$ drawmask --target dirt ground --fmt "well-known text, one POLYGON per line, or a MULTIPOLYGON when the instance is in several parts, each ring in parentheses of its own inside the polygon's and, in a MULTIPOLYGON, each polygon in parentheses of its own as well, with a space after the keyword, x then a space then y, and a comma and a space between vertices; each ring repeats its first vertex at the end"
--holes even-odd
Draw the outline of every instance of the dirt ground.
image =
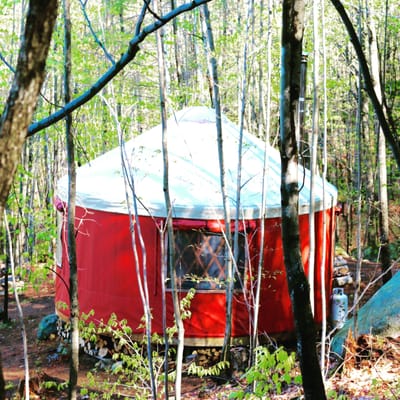
MULTIPOLYGON (((69 357, 61 355, 58 350, 60 343, 59 338, 55 336, 45 340, 37 340, 37 333, 39 324, 43 317, 54 313, 54 286, 50 277, 49 281, 45 283, 38 289, 28 286, 19 294, 19 298, 23 313, 28 346, 31 399, 38 399, 61 400, 67 398, 67 392, 45 389, 41 387, 45 381, 61 382, 68 381, 69 375, 69 357)), ((7 399, 14 399, 23 393, 25 373, 23 344, 21 326, 18 319, 18 309, 13 295, 9 295, 9 324, 0 323, 0 346, 4 377, 6 381, 7 393, 7 399)), ((200 378, 193 376, 185 376, 182 385, 182 398, 188 399, 207 398, 212 399, 217 389, 217 383, 211 379, 200 378)), ((95 370, 96 382, 109 379, 111 374, 95 367, 98 360, 81 351, 80 355, 79 374, 78 382, 79 386, 97 391, 96 385, 88 377, 88 372, 95 370)), ((98 396, 89 398, 103 398, 99 392, 98 396)), ((4 296, 0 296, 0 301, 3 302, 4 296)))
MULTIPOLYGON (((369 347, 371 357, 365 355, 366 349, 355 342, 347 363, 341 370, 330 377, 326 384, 327 390, 335 390, 336 393, 346 395, 348 399, 368 400, 377 399, 400 399, 400 340, 394 340, 384 343, 374 343, 382 348, 376 349, 370 342, 369 347), (364 352, 361 363, 356 351, 364 352)), ((45 389, 39 384, 50 381, 61 382, 68 380, 69 372, 69 360, 67 356, 62 356, 57 350, 60 342, 57 337, 42 341, 37 340, 37 332, 40 321, 45 316, 54 313, 54 285, 51 278, 38 290, 28 286, 19 295, 24 317, 28 346, 31 399, 67 399, 66 393, 59 390, 45 389)), ((9 299, 9 324, 0 323, 0 345, 4 376, 7 383, 8 400, 16 398, 18 391, 23 393, 24 369, 24 362, 22 338, 15 299, 10 294, 9 299)), ((221 385, 216 380, 184 375, 182 386, 182 399, 227 399, 230 392, 238 388, 239 382, 221 385)), ((96 389, 88 379, 88 372, 94 370, 97 360, 81 352, 80 360, 79 383, 80 387, 96 389)), ((270 398, 284 400, 301 398, 301 387, 290 386, 281 394, 270 398)), ((109 374, 103 370, 97 370, 95 374, 97 381, 109 379, 109 374)), ((99 392, 97 396, 91 398, 103 398, 99 392)), ((130 398, 135 398, 135 394, 131 394, 130 398)), ((81 399, 88 398, 82 395, 81 399)), ((2 302, 4 296, 0 296, 2 302)))
MULTIPOLYGON (((19 298, 22 309, 27 337, 27 342, 29 358, 29 368, 30 378, 34 378, 47 375, 62 380, 68 379, 69 371, 69 367, 68 362, 58 355, 57 348, 59 343, 56 337, 43 341, 37 340, 37 332, 40 321, 45 316, 54 313, 54 294, 52 282, 50 280, 47 284, 43 284, 40 289, 26 288, 19 294, 19 298)), ((18 312, 15 300, 13 295, 9 295, 9 316, 10 322, 7 324, 2 323, 0 331, 0 340, 3 369, 4 376, 7 383, 8 395, 10 400, 17 390, 25 375, 23 346, 21 325, 18 318, 18 312)), ((81 367, 86 367, 84 359, 81 367)))

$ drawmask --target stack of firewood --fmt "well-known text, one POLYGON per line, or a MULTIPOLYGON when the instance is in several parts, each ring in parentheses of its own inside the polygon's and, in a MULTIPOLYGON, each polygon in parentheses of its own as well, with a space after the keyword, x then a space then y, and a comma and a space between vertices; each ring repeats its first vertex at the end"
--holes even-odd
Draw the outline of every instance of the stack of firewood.
POLYGON ((335 287, 342 287, 353 283, 353 279, 347 262, 346 259, 341 256, 336 256, 334 260, 334 270, 333 274, 334 284, 335 287))

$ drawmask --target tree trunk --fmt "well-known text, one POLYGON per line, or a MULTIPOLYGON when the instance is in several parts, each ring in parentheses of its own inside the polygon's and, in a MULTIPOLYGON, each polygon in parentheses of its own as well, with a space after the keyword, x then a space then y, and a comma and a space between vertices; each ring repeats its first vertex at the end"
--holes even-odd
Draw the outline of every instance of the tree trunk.
MULTIPOLYGON (((327 146, 328 128, 328 107, 327 72, 327 60, 325 28, 325 11, 324 2, 320 2, 321 14, 322 49, 323 69, 322 77, 323 89, 323 125, 322 168, 323 190, 323 207, 325 210, 327 197, 325 187, 326 187, 328 160, 327 146)), ((327 296, 325 275, 326 271, 326 261, 330 255, 330 251, 328 251, 326 238, 328 222, 326 212, 323 215, 323 240, 321 252, 322 253, 322 257, 320 265, 321 287, 321 299, 322 314, 320 363, 323 379, 326 377, 326 369, 328 368, 327 361, 329 362, 329 358, 326 357, 326 342, 327 322, 328 306, 326 296, 327 296)))
POLYGON ((363 141, 362 150, 365 167, 364 180, 366 204, 366 235, 365 242, 367 247, 375 247, 376 243, 376 232, 373 222, 377 214, 374 209, 375 185, 375 173, 374 160, 375 154, 373 141, 375 141, 374 137, 371 138, 369 120, 369 102, 367 96, 362 96, 361 103, 362 101, 361 110, 362 108, 361 123, 362 127, 361 129, 363 141))
MULTIPOLYGON (((315 256, 316 252, 315 223, 315 204, 314 200, 315 190, 315 182, 317 174, 317 159, 318 151, 319 129, 320 100, 319 93, 320 89, 319 85, 320 77, 320 60, 319 55, 320 51, 319 38, 319 25, 318 27, 319 17, 318 13, 319 7, 319 2, 314 0, 313 7, 313 35, 314 49, 313 56, 314 60, 313 77, 313 100, 312 123, 312 130, 309 142, 310 147, 309 151, 310 155, 310 196, 309 200, 310 204, 309 219, 309 262, 308 266, 309 270, 308 275, 308 279, 310 287, 310 302, 313 316, 315 312, 314 296, 315 290, 314 284, 315 276, 315 256)), ((302 95, 302 97, 305 97, 305 89, 302 95)))
MULTIPOLYGON (((69 373, 69 389, 68 398, 71 400, 77 399, 77 391, 79 364, 79 314, 78 291, 78 280, 75 231, 75 213, 76 179, 75 152, 74 139, 72 129, 72 115, 68 114, 65 119, 65 126, 67 149, 69 185, 68 190, 68 227, 67 231, 68 243, 68 255, 70 270, 69 288, 70 302, 71 345, 71 353, 69 373)), ((70 0, 63 0, 64 34, 64 100, 65 104, 69 103, 71 99, 71 33, 70 4, 70 0)))
POLYGON ((284 0, 283 5, 281 56, 281 95, 280 114, 281 154, 282 170, 281 175, 282 233, 284 256, 289 293, 291 298, 297 338, 297 348, 303 380, 304 393, 306 399, 322 400, 326 398, 323 381, 316 350, 316 332, 310 302, 308 281, 304 271, 301 257, 300 246, 298 212, 298 153, 295 124, 296 119, 300 85, 300 70, 302 50, 304 11, 305 6, 303 0, 284 0))
MULTIPOLYGON (((176 18, 172 20, 172 27, 174 39, 174 55, 175 67, 176 79, 179 86, 183 83, 182 74, 182 66, 179 46, 178 25, 177 20, 176 18)), ((171 9, 175 9, 176 5, 176 1, 174 0, 170 0, 171 9)), ((183 106, 182 102, 180 105, 183 106)))
MULTIPOLYGON (((358 326, 359 298, 360 295, 361 273, 363 254, 362 225, 362 175, 361 167, 362 163, 362 148, 361 125, 362 101, 362 86, 363 82, 362 78, 361 69, 359 67, 357 79, 357 101, 356 124, 355 130, 356 136, 356 140, 355 163, 354 167, 355 173, 355 189, 356 195, 355 200, 357 221, 356 232, 356 243, 357 259, 354 282, 354 309, 353 313, 354 327, 354 334, 357 338, 358 326)), ((358 30, 360 41, 362 36, 361 23, 361 15, 362 11, 359 7, 358 30)))
MULTIPOLYGON (((391 265, 391 260, 389 244, 389 208, 388 201, 387 178, 386 147, 386 141, 381 127, 377 124, 378 150, 378 168, 379 186, 378 190, 379 196, 379 229, 380 251, 380 259, 383 273, 382 280, 384 284, 391 279, 392 273, 390 269, 391 265)), ((368 22, 371 64, 371 71, 372 83, 378 99, 382 104, 382 91, 380 77, 380 66, 377 42, 376 32, 374 24, 373 17, 369 15, 368 22)))
POLYGON ((223 140, 221 120, 221 109, 218 78, 217 63, 214 55, 215 51, 214 41, 211 27, 209 10, 206 3, 200 9, 204 27, 204 35, 205 45, 209 65, 210 83, 210 88, 212 103, 216 113, 216 126, 217 132, 221 190, 224 212, 226 246, 225 251, 226 267, 226 302, 225 325, 224 342, 222 350, 222 359, 229 362, 230 354, 232 319, 232 313, 233 291, 234 287, 233 282, 233 267, 232 258, 230 254, 229 247, 232 243, 230 225, 230 209, 229 200, 227 196, 226 183, 225 166, 223 150, 223 140))
POLYGON ((379 166, 378 170, 379 180, 379 224, 380 256, 382 274, 382 282, 385 283, 389 281, 392 276, 392 272, 390 268, 392 264, 389 243, 389 209, 387 187, 387 177, 386 154, 386 141, 381 129, 379 129, 378 140, 378 162, 379 166))
MULTIPOLYGON (((22 147, 25 141, 28 127, 37 104, 38 97, 45 75, 45 64, 49 48, 54 25, 56 20, 58 4, 57 0, 31 0, 26 19, 24 35, 19 54, 15 76, 7 101, 5 108, 0 120, 0 215, 2 215, 20 158, 22 147)), ((0 399, 4 397, 4 381, 1 361, 0 364, 0 399)))
MULTIPOLYGON (((268 8, 267 33, 266 46, 267 50, 266 69, 266 92, 264 97, 261 83, 263 75, 263 70, 260 63, 259 77, 260 85, 259 93, 260 97, 259 102, 259 107, 262 111, 263 119, 265 126, 265 137, 264 135, 265 146, 264 151, 266 156, 270 142, 270 124, 271 102, 271 79, 273 67, 271 59, 272 39, 272 34, 271 30, 272 24, 271 18, 272 10, 272 0, 268 0, 268 8), (266 105, 261 105, 264 100, 266 105)), ((255 285, 254 307, 253 318, 253 332, 252 339, 250 343, 250 363, 253 364, 254 348, 259 344, 258 339, 258 326, 260 306, 262 279, 262 274, 264 261, 265 235, 265 225, 263 222, 260 227, 260 240, 259 259, 257 265, 257 277, 255 285)), ((263 181, 261 190, 262 196, 261 206, 262 210, 261 218, 263 221, 266 217, 266 188, 268 184, 268 157, 264 156, 263 181)), ((260 23, 260 35, 263 35, 262 17, 260 23)), ((260 8, 263 9, 263 1, 260 1, 260 8)), ((262 123, 259 128, 262 129, 262 123)))
POLYGON ((28 344, 23 312, 18 292, 16 288, 16 276, 14 258, 14 252, 12 244, 10 226, 8 222, 7 215, 4 211, 4 221, 6 233, 8 239, 9 249, 10 266, 11 268, 12 284, 15 289, 14 294, 16 305, 18 313, 18 318, 20 325, 23 346, 24 362, 24 380, 25 378, 24 393, 25 399, 29 399, 30 387, 29 359, 28 348, 28 344))
MULTIPOLYGON (((168 217, 167 222, 167 228, 169 257, 168 261, 171 279, 172 297, 175 322, 177 329, 176 375, 175 380, 175 399, 181 399, 181 389, 183 362, 184 340, 185 331, 180 306, 177 285, 177 278, 175 266, 175 243, 173 226, 173 222, 170 216, 173 215, 172 208, 172 204, 170 196, 169 177, 168 139, 167 113, 166 108, 166 76, 167 72, 165 66, 163 31, 159 29, 156 33, 159 76, 160 100, 160 105, 162 132, 163 171, 163 188, 166 208, 168 217)), ((159 14, 161 11, 161 4, 157 0, 154 5, 159 14)), ((154 400, 156 398, 155 388, 153 391, 154 400)), ((167 384, 164 389, 167 390, 167 384)))
POLYGON ((58 0, 31 0, 26 20, 24 36, 19 55, 15 76, 0 123, 0 215, 2 215, 4 208, 21 154, 22 147, 25 141, 29 124, 36 107, 38 97, 45 75, 45 64, 50 44, 53 29, 57 14, 58 0))

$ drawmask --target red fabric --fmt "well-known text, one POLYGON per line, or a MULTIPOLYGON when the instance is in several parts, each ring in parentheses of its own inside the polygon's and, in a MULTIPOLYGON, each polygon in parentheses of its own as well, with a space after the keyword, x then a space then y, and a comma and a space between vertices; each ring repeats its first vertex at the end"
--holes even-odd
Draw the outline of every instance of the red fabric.
MULTIPOLYGON (((154 220, 148 217, 140 217, 140 228, 137 223, 134 230, 137 246, 137 255, 133 252, 129 219, 127 215, 87 210, 77 207, 76 223, 77 233, 77 249, 80 311, 86 313, 94 309, 94 319, 107 321, 111 314, 115 313, 118 319, 126 319, 135 333, 143 332, 139 326, 144 313, 137 278, 138 273, 143 278, 144 267, 145 263, 150 305, 152 312, 152 331, 162 334, 163 330, 162 323, 160 235, 154 220), (140 229, 145 242, 145 251, 141 248, 137 230, 140 229)), ((280 218, 267 219, 265 223, 264 276, 261 295, 259 325, 259 332, 273 334, 293 331, 294 327, 290 299, 287 289, 286 276, 283 260, 280 218)), ((225 292, 201 292, 195 293, 191 306, 192 317, 185 321, 185 336, 189 338, 223 338, 225 329, 225 292)), ((63 231, 63 260, 62 267, 57 269, 59 275, 56 280, 56 305, 59 314, 68 319, 69 312, 63 305, 68 305, 69 268, 66 253, 66 235, 63 231)), ((232 337, 246 336, 249 334, 250 318, 248 309, 242 292, 235 292, 232 320, 232 337)), ((321 322, 320 265, 322 254, 322 219, 323 213, 319 211, 316 215, 316 281, 315 285, 316 321, 321 322)), ((326 266, 327 301, 330 295, 333 253, 334 210, 326 210, 328 234, 326 240, 327 247, 326 266)), ((301 251, 306 270, 309 247, 308 215, 302 215, 300 221, 301 251)), ((259 229, 255 229, 253 233, 249 235, 251 267, 254 272, 257 267, 257 257, 259 245, 259 229)), ((173 312, 171 294, 167 293, 167 323, 170 327, 173 323, 173 312)), ((178 224, 180 228, 186 224, 180 220, 178 224)), ((252 226, 257 226, 256 221, 251 221, 252 226)), ((199 226, 205 222, 199 221, 199 226)))

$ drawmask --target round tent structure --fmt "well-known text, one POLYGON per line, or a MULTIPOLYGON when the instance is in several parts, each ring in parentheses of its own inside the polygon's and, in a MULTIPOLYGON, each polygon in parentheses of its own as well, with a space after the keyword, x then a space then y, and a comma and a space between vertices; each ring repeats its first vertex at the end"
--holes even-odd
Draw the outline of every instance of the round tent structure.
MULTIPOLYGON (((167 218, 171 216, 174 229, 175 266, 179 296, 184 297, 188 289, 195 288, 196 292, 191 304, 191 318, 184 321, 186 344, 205 345, 222 345, 225 329, 226 294, 224 217, 215 110, 204 107, 191 107, 172 115, 167 124, 169 175, 169 188, 171 203, 171 214, 166 211, 163 183, 164 174, 161 125, 157 126, 88 163, 77 169, 76 228, 79 303, 81 312, 94 311, 94 320, 107 320, 113 312, 119 320, 126 319, 135 334, 142 334, 141 321, 144 312, 140 298, 137 274, 146 270, 150 307, 152 311, 152 332, 162 334, 163 328, 162 284, 166 286, 167 301, 165 307, 169 326, 173 324, 170 278, 165 268, 161 251, 167 240, 164 227, 167 218), (128 185, 122 171, 127 171, 128 185)), ((241 340, 251 335, 253 289, 261 248, 263 252, 263 267, 258 332, 279 335, 292 332, 294 327, 290 301, 287 289, 281 238, 280 153, 246 131, 242 137, 240 205, 237 200, 240 130, 223 115, 222 124, 226 191, 228 196, 230 219, 234 218, 239 210, 238 249, 232 315, 232 339, 241 340), (260 229, 263 223, 265 230, 263 243, 260 229), (265 205, 261 191, 264 186, 265 205)), ((321 322, 321 262, 325 258, 326 297, 330 296, 333 258, 335 210, 338 193, 333 186, 317 177, 313 198, 313 209, 315 213, 315 322, 321 322), (322 240, 326 241, 326 257, 322 257, 322 240)), ((306 272, 308 269, 310 194, 308 170, 299 167, 299 217, 302 257, 306 272)), ((56 281, 56 307, 59 317, 68 318, 68 310, 62 304, 69 304, 68 287, 69 272, 65 223, 61 235, 62 254, 56 281)), ((59 180, 58 196, 65 206, 67 200, 68 180, 67 175, 59 180)), ((232 219, 230 228, 233 232, 235 223, 232 219)))

